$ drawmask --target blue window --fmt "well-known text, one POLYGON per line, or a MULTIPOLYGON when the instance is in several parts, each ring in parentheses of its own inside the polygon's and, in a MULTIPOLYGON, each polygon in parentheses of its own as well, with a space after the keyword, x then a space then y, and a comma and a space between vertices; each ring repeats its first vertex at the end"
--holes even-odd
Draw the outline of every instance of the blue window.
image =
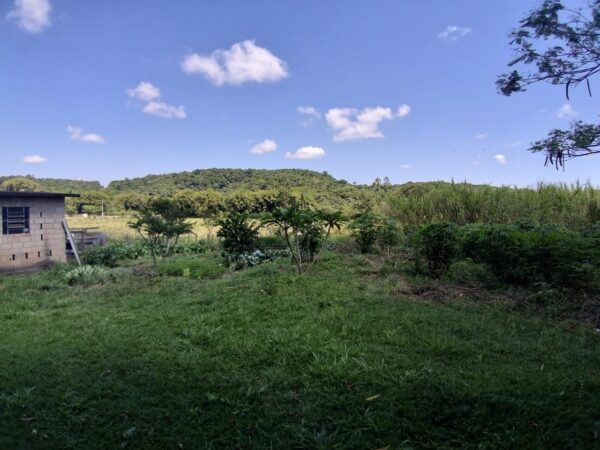
POLYGON ((30 232, 29 220, 30 208, 28 207, 2 207, 2 235, 22 234, 30 232))

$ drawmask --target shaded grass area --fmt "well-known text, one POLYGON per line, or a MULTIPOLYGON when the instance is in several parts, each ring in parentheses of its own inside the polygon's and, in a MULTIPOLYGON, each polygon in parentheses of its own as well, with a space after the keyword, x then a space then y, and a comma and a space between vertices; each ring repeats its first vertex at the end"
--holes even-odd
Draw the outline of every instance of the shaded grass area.
POLYGON ((212 280, 181 277, 135 277, 86 288, 64 286, 48 272, 29 277, 0 278, 0 448, 328 448, 591 448, 600 445, 600 333, 583 326, 568 330, 550 322, 513 313, 498 305, 480 305, 465 301, 430 304, 394 298, 390 284, 357 276, 358 260, 331 254, 325 256, 306 274, 297 276, 286 263, 272 263, 212 280))

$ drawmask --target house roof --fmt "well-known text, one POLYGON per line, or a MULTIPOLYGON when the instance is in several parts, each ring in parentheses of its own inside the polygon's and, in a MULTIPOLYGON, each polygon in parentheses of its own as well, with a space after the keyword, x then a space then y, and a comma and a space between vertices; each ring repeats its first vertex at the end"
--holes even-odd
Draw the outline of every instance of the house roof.
POLYGON ((4 191, 0 191, 0 198, 55 198, 76 197, 80 197, 80 194, 65 193, 43 192, 18 192, 4 191))

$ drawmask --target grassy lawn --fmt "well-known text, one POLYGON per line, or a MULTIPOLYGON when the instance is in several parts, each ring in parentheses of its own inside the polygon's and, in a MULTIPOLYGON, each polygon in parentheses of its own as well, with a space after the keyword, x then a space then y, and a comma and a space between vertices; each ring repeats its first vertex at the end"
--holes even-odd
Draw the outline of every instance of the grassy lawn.
POLYGON ((393 285, 382 279, 368 280, 359 274, 361 260, 331 253, 300 277, 285 263, 272 263, 239 272, 202 278, 133 276, 89 287, 67 286, 51 271, 27 277, 0 277, 0 448, 104 449, 108 448, 292 448, 598 448, 600 444, 600 333, 583 324, 569 327, 512 311, 501 305, 477 304, 465 299, 437 304, 398 298, 393 285))

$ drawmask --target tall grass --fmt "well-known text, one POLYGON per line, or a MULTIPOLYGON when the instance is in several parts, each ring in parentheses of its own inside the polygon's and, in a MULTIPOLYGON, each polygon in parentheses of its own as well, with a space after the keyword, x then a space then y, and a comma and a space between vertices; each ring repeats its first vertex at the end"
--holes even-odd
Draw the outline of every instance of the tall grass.
POLYGON ((452 182, 454 183, 433 183, 409 185, 389 194, 385 203, 386 213, 399 219, 402 223, 412 225, 442 221, 450 221, 458 224, 475 223, 510 223, 520 218, 529 218, 544 223, 560 224, 572 229, 581 229, 600 221, 600 190, 588 183, 562 184, 539 183, 535 188, 526 188, 483 186, 452 182))

